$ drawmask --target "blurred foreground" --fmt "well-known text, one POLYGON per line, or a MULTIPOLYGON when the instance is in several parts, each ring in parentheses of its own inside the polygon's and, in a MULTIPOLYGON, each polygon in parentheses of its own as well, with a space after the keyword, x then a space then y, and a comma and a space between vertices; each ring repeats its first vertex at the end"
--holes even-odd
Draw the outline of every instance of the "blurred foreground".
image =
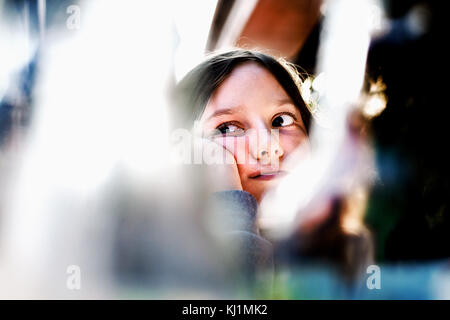
MULTIPOLYGON (((210 214, 227 208, 214 208, 207 197, 215 173, 206 166, 188 166, 177 164, 172 160, 171 135, 174 123, 168 97, 169 89, 186 67, 180 57, 187 53, 192 35, 185 33, 186 14, 180 1, 155 2, 137 1, 131 5, 122 1, 4 1, 0 2, 0 289, 1 299, 228 299, 450 299, 450 272, 448 242, 448 174, 428 139, 440 137, 440 129, 429 129, 431 120, 440 128, 439 116, 421 116, 422 96, 407 98, 418 88, 406 86, 395 92, 395 85, 409 76, 408 72, 401 76, 383 58, 392 43, 408 52, 400 43, 407 40, 414 50, 414 36, 431 43, 425 32, 441 26, 423 24, 432 7, 412 6, 408 20, 392 19, 390 32, 380 27, 384 37, 372 42, 373 29, 362 19, 348 19, 356 28, 336 28, 348 9, 366 11, 347 1, 335 6, 330 5, 317 55, 316 76, 307 81, 311 100, 322 113, 324 129, 316 128, 312 135, 320 147, 310 162, 298 167, 297 177, 287 181, 262 204, 261 224, 274 243, 285 250, 268 266, 247 268, 243 260, 252 252, 241 252, 239 242, 230 242, 225 233, 232 221, 225 215, 210 214), (356 213, 348 219, 347 230, 355 232, 353 221, 364 220, 373 234, 375 245, 373 259, 366 262, 350 281, 334 265, 300 258, 295 253, 296 225, 311 205, 325 198, 345 197, 350 193, 356 213), (425 218, 416 214, 413 195, 424 197, 425 218), (408 113, 389 118, 397 105, 406 105, 415 110, 409 118, 408 113), (386 83, 363 89, 367 73, 375 80, 379 75, 386 83), (361 122, 372 120, 373 143, 361 122), (358 112, 366 117, 364 121, 352 116, 358 103, 365 106, 358 112), (426 124, 424 133, 413 131, 420 119, 426 124), (415 157, 414 147, 430 157, 415 157), (422 230, 426 238, 414 235, 414 230, 422 230), (361 89, 368 92, 361 103, 361 89)), ((211 19, 198 28, 208 29, 211 19)))

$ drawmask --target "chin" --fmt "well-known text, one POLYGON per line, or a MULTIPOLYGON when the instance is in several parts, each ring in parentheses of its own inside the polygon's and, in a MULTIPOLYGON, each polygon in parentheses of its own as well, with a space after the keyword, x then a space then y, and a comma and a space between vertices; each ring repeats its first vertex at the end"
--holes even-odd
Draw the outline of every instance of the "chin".
POLYGON ((260 202, 265 192, 276 185, 276 184, 278 184, 273 181, 262 181, 257 183, 260 185, 256 186, 254 185, 246 187, 243 187, 243 190, 248 192, 253 195, 256 199, 258 203, 260 202))

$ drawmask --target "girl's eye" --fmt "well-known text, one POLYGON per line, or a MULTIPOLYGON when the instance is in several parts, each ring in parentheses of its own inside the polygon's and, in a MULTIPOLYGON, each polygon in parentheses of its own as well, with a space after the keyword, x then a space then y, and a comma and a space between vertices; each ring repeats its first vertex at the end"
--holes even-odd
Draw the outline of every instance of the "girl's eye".
POLYGON ((294 117, 288 114, 282 114, 275 117, 272 122, 272 126, 275 127, 281 127, 288 126, 294 123, 294 117))
POLYGON ((223 135, 242 135, 244 132, 245 131, 241 128, 233 124, 225 123, 219 126, 218 126, 216 130, 217 130, 223 135))

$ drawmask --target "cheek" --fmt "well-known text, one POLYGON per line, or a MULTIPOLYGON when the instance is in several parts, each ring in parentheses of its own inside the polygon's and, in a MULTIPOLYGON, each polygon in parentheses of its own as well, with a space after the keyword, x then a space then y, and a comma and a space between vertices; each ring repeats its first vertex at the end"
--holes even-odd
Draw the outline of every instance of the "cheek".
POLYGON ((302 153, 310 154, 310 147, 309 138, 302 133, 301 134, 297 134, 287 133, 280 132, 279 141, 280 145, 284 152, 285 157, 289 155, 292 151, 297 150, 298 147, 301 146, 302 153))

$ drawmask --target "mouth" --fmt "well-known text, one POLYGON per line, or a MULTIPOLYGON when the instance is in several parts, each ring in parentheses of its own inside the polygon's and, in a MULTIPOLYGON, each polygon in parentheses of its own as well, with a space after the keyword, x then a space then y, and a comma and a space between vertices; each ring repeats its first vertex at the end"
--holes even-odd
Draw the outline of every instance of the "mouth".
POLYGON ((258 172, 254 174, 249 177, 250 179, 259 180, 271 180, 279 178, 284 176, 287 172, 283 171, 276 171, 272 172, 267 172, 261 173, 263 172, 258 172))

